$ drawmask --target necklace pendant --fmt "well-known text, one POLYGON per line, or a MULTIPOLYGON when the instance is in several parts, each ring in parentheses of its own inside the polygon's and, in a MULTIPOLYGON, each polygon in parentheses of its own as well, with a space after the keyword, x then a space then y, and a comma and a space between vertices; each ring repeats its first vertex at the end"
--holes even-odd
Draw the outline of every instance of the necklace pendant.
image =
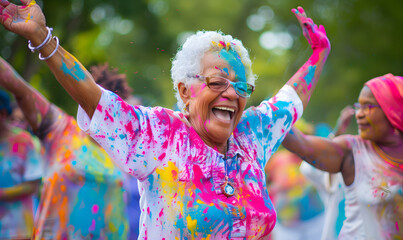
POLYGON ((225 196, 230 197, 234 195, 235 195, 235 189, 232 184, 231 184, 227 181, 225 181, 221 186, 221 188, 222 192, 225 196))

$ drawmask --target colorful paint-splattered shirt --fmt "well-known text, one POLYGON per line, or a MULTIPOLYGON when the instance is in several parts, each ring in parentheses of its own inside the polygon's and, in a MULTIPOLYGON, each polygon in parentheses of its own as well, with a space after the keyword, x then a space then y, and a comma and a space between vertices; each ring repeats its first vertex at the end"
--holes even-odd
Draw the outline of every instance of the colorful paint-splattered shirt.
MULTIPOLYGON (((8 188, 15 187, 25 182, 37 180, 41 178, 43 173, 43 157, 40 152, 40 148, 36 148, 34 143, 33 136, 27 132, 17 128, 12 128, 10 137, 4 140, 0 141, 0 188, 8 188)), ((27 196, 21 197, 17 200, 0 201, 0 239, 25 238, 30 238, 33 230, 33 196, 35 193, 27 196)))
POLYGON ((100 147, 87 135, 79 129, 74 118, 66 114, 56 107, 52 106, 42 122, 38 133, 46 150, 46 171, 37 215, 35 221, 35 234, 34 239, 112 239, 122 240, 127 238, 127 219, 125 214, 122 185, 123 173, 114 165, 105 151, 100 147))
POLYGON ((266 239, 276 222, 276 214, 267 192, 263 167, 272 154, 276 150, 294 122, 299 118, 302 112, 302 103, 293 88, 286 86, 273 98, 245 111, 241 120, 228 141, 228 150, 225 156, 204 143, 183 114, 162 107, 149 108, 128 105, 113 93, 104 90, 98 106, 91 120, 80 107, 78 114, 78 121, 81 128, 86 131, 103 146, 121 168, 139 179, 141 194, 140 207, 142 211, 140 222, 140 239, 266 239), (234 196, 228 197, 223 194, 221 188, 226 175, 237 191, 234 196))
POLYGON ((394 166, 395 162, 393 162, 372 142, 368 140, 364 140, 358 136, 351 136, 350 140, 353 151, 354 158, 355 172, 354 183, 345 187, 345 209, 346 219, 340 232, 339 239, 370 240, 376 240, 381 239, 388 240, 401 239, 403 235, 403 170, 398 166, 394 166))

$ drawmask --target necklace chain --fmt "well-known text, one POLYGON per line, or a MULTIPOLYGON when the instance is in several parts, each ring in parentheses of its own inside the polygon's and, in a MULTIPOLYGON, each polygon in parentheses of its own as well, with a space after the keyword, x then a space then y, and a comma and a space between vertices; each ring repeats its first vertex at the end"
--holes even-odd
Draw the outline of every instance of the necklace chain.
POLYGON ((225 180, 221 187, 222 192, 225 196, 230 197, 235 195, 236 191, 235 187, 229 182, 227 166, 227 161, 228 161, 226 153, 225 152, 223 161, 224 159, 225 176, 225 180))

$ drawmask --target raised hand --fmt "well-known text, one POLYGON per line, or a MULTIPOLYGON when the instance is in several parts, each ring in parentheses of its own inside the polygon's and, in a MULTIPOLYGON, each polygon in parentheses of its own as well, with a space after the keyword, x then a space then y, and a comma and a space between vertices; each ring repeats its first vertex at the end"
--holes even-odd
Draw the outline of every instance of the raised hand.
POLYGON ((314 23, 312 19, 307 17, 305 12, 303 8, 301 7, 296 8, 298 9, 292 9, 292 11, 295 15, 299 22, 303 31, 303 34, 307 40, 313 50, 330 50, 330 43, 326 34, 325 28, 321 24, 319 27, 314 23))
POLYGON ((355 109, 350 106, 346 106, 341 112, 336 124, 335 130, 332 132, 335 132, 334 135, 337 136, 345 133, 351 121, 355 114, 355 109))
POLYGON ((0 0, 0 23, 8 30, 22 36, 27 39, 31 41, 34 36, 38 36, 38 32, 39 32, 46 27, 46 21, 41 9, 35 2, 34 0, 21 0, 22 5, 18 5, 11 3, 6 0, 0 0))

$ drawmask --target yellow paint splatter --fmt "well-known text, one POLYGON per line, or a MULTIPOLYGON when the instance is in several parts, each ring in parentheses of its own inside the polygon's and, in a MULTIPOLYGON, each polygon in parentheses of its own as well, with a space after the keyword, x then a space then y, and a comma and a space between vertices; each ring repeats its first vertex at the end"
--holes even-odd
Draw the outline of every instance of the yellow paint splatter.
POLYGON ((29 3, 28 7, 30 7, 36 4, 36 2, 37 1, 33 0, 29 3))
POLYGON ((197 226, 197 220, 192 220, 192 219, 188 214, 187 218, 186 216, 187 224, 188 231, 189 229, 192 235, 192 239, 196 239, 194 238, 197 237, 197 232, 195 231, 197 226))

